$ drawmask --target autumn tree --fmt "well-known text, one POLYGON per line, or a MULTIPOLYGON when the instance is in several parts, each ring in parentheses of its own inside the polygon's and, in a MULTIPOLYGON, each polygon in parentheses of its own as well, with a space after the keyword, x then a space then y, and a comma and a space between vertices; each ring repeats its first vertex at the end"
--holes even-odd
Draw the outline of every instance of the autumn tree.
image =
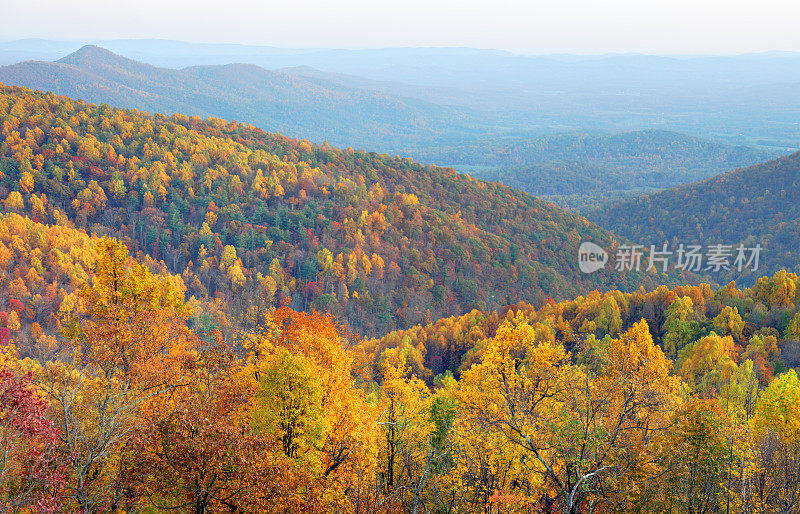
POLYGON ((777 512, 792 512, 800 506, 800 382, 795 371, 791 370, 774 380, 762 394, 757 406, 754 422, 759 440, 757 448, 758 456, 758 472, 759 478, 754 492, 755 504, 759 509, 777 512))
POLYGON ((727 489, 730 485, 728 474, 733 464, 733 455, 726 436, 726 418, 718 403, 713 400, 700 400, 688 402, 675 412, 674 425, 668 434, 661 451, 665 460, 661 463, 666 471, 664 479, 651 483, 648 493, 644 498, 644 508, 667 512, 671 511, 702 513, 720 512, 728 499, 727 489))
POLYGON ((48 404, 37 392, 30 375, 12 367, 13 357, 0 356, 0 453, 0 512, 32 511, 39 512, 55 512, 59 510, 61 489, 63 482, 63 470, 60 464, 63 455, 57 452, 58 430, 54 422, 48 415, 48 404))
POLYGON ((658 347, 654 346, 645 322, 638 323, 618 339, 605 339, 586 351, 584 366, 571 363, 568 355, 545 326, 531 326, 520 316, 502 326, 484 355, 484 361, 465 373, 462 400, 466 415, 488 431, 501 433, 509 442, 522 448, 533 463, 537 482, 529 485, 541 508, 547 511, 575 512, 588 505, 621 505, 637 484, 657 475, 656 450, 671 422, 670 412, 678 400, 678 381, 669 375, 669 362, 658 347))
POLYGON ((131 456, 131 475, 136 478, 130 486, 157 509, 194 512, 199 514, 224 509, 250 511, 264 509, 261 499, 270 497, 269 492, 279 487, 268 452, 274 450, 275 438, 252 432, 248 425, 244 409, 249 395, 238 381, 238 366, 230 350, 221 339, 192 351, 184 386, 174 388, 169 395, 160 395, 149 399, 141 416, 141 421, 130 438, 131 456))
POLYGON ((366 393, 357 386, 357 379, 364 380, 359 371, 358 357, 330 318, 316 313, 298 313, 284 307, 275 311, 260 325, 242 335, 242 345, 247 352, 246 361, 240 372, 240 382, 249 384, 254 392, 249 408, 250 423, 255 432, 278 441, 279 450, 270 453, 270 459, 275 462, 282 480, 304 491, 304 495, 281 493, 268 501, 286 508, 307 509, 365 509, 374 484, 365 478, 374 473, 377 431, 375 406, 367 402, 366 393))
POLYGON ((41 362, 38 370, 37 383, 52 405, 59 432, 61 449, 67 457, 68 474, 65 485, 76 507, 85 510, 120 507, 124 500, 130 456, 127 444, 147 400, 181 384, 189 335, 186 328, 182 292, 170 277, 157 277, 128 256, 127 249, 117 241, 105 238, 97 243, 97 259, 92 285, 86 284, 78 293, 74 312, 64 312, 64 335, 72 346, 72 356, 67 360, 41 362))

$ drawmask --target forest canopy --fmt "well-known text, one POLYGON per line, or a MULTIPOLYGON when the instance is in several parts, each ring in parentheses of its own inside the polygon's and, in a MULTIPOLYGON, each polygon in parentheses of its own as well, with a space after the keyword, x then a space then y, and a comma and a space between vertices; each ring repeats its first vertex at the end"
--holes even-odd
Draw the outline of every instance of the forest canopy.
POLYGON ((591 240, 613 251, 618 238, 581 217, 507 187, 397 157, 310 144, 226 120, 141 113, 5 86, 0 92, 0 200, 6 212, 0 216, 0 506, 2 512, 562 512, 794 512, 800 504, 800 379, 800 303, 797 274, 784 270, 752 280, 751 287, 696 285, 697 278, 648 272, 581 274, 573 255, 580 241, 591 240))

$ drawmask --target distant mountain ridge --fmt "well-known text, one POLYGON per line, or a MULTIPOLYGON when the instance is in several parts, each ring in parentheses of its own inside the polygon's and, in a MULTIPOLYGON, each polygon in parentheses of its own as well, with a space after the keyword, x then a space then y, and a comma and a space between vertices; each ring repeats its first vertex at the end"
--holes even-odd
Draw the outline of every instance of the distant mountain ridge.
POLYGON ((702 166, 710 170, 722 165, 727 166, 733 163, 753 164, 777 156, 775 152, 754 149, 749 147, 723 144, 698 137, 661 129, 643 129, 610 134, 600 131, 567 132, 545 135, 533 138, 515 140, 502 144, 489 145, 478 143, 460 153, 456 152, 442 157, 452 164, 491 165, 518 165, 533 163, 560 161, 564 162, 579 161, 592 164, 613 162, 617 166, 627 167, 633 162, 646 158, 650 163, 667 171, 671 168, 678 172, 702 166))
MULTIPOLYGON (((800 83, 800 53, 773 52, 745 55, 669 56, 629 54, 589 55, 526 55, 503 51, 469 48, 388 48, 360 49, 288 48, 249 45, 196 43, 148 39, 144 40, 113 40, 89 42, 135 60, 169 68, 242 62, 301 76, 313 76, 341 85, 481 113, 471 121, 480 127, 475 136, 512 136, 594 130, 616 133, 645 128, 667 129, 724 142, 779 150, 786 153, 797 149, 800 133, 796 121, 800 108, 795 86, 800 83), (303 70, 296 67, 314 67, 317 71, 303 70)), ((80 48, 77 42, 35 40, 0 42, 0 64, 32 59, 55 60, 80 48)), ((439 144, 453 146, 445 137, 439 144)), ((413 146, 396 146, 390 149, 409 149, 413 146)), ((340 144, 355 144, 352 139, 340 144)))
POLYGON ((123 57, 100 47, 88 45, 55 62, 30 61, 0 68, 0 82, 63 94, 93 102, 171 114, 175 113, 245 120, 266 129, 312 140, 328 140, 335 144, 369 147, 386 146, 386 140, 402 140, 422 134, 435 135, 467 121, 468 115, 463 111, 389 94, 353 88, 320 79, 270 71, 251 64, 232 64, 190 67, 177 70, 154 66, 123 57))

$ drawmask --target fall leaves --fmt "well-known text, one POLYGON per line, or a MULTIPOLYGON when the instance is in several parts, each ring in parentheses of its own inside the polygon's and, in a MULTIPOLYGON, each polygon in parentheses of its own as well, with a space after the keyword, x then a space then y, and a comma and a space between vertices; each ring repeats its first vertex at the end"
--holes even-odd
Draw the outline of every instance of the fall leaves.
POLYGON ((128 255, 127 249, 117 241, 100 238, 93 247, 96 258, 92 281, 79 289, 71 309, 64 311, 63 334, 67 344, 57 359, 20 360, 10 355, 2 361, 4 438, 22 437, 24 442, 9 445, 0 482, 13 505, 53 505, 65 510, 136 510, 146 507, 204 512, 224 508, 285 511, 315 504, 321 513, 336 508, 344 511, 359 494, 357 481, 374 467, 377 414, 355 382, 353 358, 333 324, 319 315, 299 314, 284 308, 273 312, 250 332, 240 334, 243 351, 238 353, 218 335, 212 342, 201 340, 186 325, 189 314, 180 283, 167 276, 155 275, 128 255), (24 495, 21 489, 34 470, 42 476, 24 495))
POLYGON ((47 416, 48 404, 37 392, 30 375, 17 373, 13 369, 10 356, 6 354, 0 357, 0 447, 0 509, 7 510, 29 507, 39 512, 56 512, 60 504, 58 496, 63 483, 64 469, 60 461, 61 455, 58 451, 59 432, 52 419, 47 416))
MULTIPOLYGON (((189 328, 202 303, 185 303, 183 281, 167 274, 155 274, 130 256, 126 247, 114 239, 98 238, 92 248, 91 279, 79 287, 61 313, 62 348, 22 360, 9 345, 0 356, 0 436, 6 441, 0 471, 0 494, 9 507, 38 510, 145 510, 279 512, 466 512, 715 511, 726 505, 734 511, 791 511, 797 503, 800 383, 793 369, 772 379, 749 355, 778 364, 795 319, 786 313, 783 331, 765 325, 753 334, 750 298, 770 298, 774 309, 785 310, 795 276, 777 275, 751 291, 680 288, 643 294, 596 294, 538 309, 522 306, 489 316, 479 313, 390 337, 382 344, 345 333, 326 316, 253 302, 228 339, 219 331, 197 333, 189 328), (426 352, 446 347, 445 334, 473 347, 462 368, 430 374, 426 352), (675 347, 676 368, 657 342, 675 347), (637 319, 637 312, 650 313, 663 324, 637 319)), ((226 262, 236 263, 236 254, 229 250, 226 262)))
POLYGON ((633 484, 657 475, 661 470, 652 464, 661 447, 664 432, 671 422, 671 413, 680 402, 679 380, 669 375, 669 363, 659 348, 654 345, 645 322, 638 323, 618 339, 597 341, 572 360, 546 327, 531 325, 519 314, 499 328, 497 334, 484 353, 484 361, 465 372, 460 392, 470 431, 493 434, 502 443, 509 444, 526 466, 516 466, 510 489, 534 489, 539 492, 532 500, 543 508, 577 513, 586 502, 609 508, 630 495, 633 484))
POLYGON ((169 272, 182 275, 188 294, 199 298, 219 296, 233 306, 239 298, 273 285, 275 306, 288 298, 297 309, 329 312, 363 335, 379 336, 394 328, 406 328, 477 308, 491 310, 516 301, 572 296, 591 280, 594 286, 622 285, 618 277, 580 275, 566 259, 582 236, 610 242, 610 234, 588 226, 585 220, 500 185, 483 183, 449 169, 418 165, 410 160, 293 140, 236 123, 176 115, 169 117, 91 104, 19 88, 1 87, 0 96, 0 199, 8 212, 25 213, 34 221, 118 237, 137 255, 139 251, 167 264, 169 272))

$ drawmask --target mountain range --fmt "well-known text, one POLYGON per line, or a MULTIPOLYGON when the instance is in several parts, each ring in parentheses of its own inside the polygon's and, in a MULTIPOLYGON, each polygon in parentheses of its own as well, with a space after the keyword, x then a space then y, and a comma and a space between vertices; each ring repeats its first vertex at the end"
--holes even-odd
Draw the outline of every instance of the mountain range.
POLYGON ((797 148, 800 134, 794 121, 800 109, 797 96, 793 93, 800 82, 800 54, 787 52, 735 55, 701 55, 687 56, 624 54, 594 55, 524 55, 504 51, 466 48, 298 49, 259 46, 202 44, 160 40, 115 40, 84 42, 24 40, 0 43, 0 63, 11 64, 24 60, 57 60, 90 42, 129 58, 173 69, 195 66, 247 63, 270 69, 307 66, 331 75, 326 80, 364 89, 446 105, 477 110, 506 136, 594 130, 617 132, 652 128, 676 131, 728 143, 782 150, 786 153, 797 148))
POLYGON ((244 120, 272 131, 319 141, 327 139, 335 144, 368 148, 394 146, 409 138, 430 137, 462 125, 468 119, 465 112, 415 99, 348 87, 322 79, 270 71, 251 64, 233 64, 189 67, 178 70, 158 67, 128 59, 96 46, 86 46, 55 62, 30 61, 0 68, 0 82, 63 94, 88 101, 169 114, 177 113, 244 120))
POLYGON ((96 46, 87 46, 54 62, 28 61, 0 68, 0 82, 63 94, 88 101, 167 114, 175 113, 246 121, 266 130, 317 141, 326 140, 337 146, 352 146, 414 157, 423 162, 457 166, 460 171, 515 187, 571 208, 583 208, 644 191, 679 185, 776 156, 776 151, 732 146, 655 128, 618 134, 575 132, 541 136, 530 128, 513 132, 516 121, 504 120, 502 115, 446 104, 454 98, 437 98, 438 103, 418 99, 419 86, 399 87, 398 83, 377 81, 356 76, 321 71, 307 66, 270 71, 252 64, 205 65, 175 69, 163 68, 132 60, 96 46))

